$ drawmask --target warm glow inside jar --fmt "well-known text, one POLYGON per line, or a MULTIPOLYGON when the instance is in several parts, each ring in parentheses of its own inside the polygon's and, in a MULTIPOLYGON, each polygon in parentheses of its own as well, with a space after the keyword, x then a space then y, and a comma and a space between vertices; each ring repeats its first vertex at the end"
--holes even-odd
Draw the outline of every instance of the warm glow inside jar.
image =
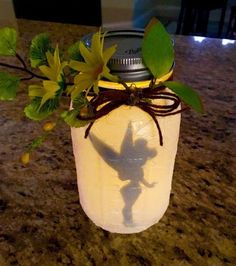
MULTIPOLYGON (((158 118, 163 137, 163 146, 160 145, 159 137, 156 126, 151 116, 136 106, 123 105, 95 121, 88 138, 84 138, 86 128, 71 128, 73 147, 77 172, 78 186, 81 205, 88 217, 98 226, 110 232, 123 233, 135 233, 145 230, 159 221, 167 209, 169 202, 174 165, 179 136, 180 114, 158 118)), ((108 33, 105 38, 105 48, 117 43, 117 51, 109 62, 109 66, 113 74, 117 74, 129 85, 133 83, 136 87, 143 88, 148 87, 150 80, 150 74, 147 68, 143 65, 141 54, 142 31, 114 31, 108 33)), ((103 80, 99 83, 100 87, 108 89, 124 89, 123 85, 103 80)), ((163 82, 172 78, 172 70, 162 78, 163 82)), ((164 103, 168 104, 168 100, 153 100, 157 104, 164 103)))

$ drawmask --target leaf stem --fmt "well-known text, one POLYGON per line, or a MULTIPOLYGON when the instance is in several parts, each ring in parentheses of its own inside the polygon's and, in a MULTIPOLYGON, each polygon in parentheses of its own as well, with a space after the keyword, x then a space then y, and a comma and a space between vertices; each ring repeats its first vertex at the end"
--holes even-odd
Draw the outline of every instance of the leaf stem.
POLYGON ((28 77, 22 78, 19 80, 23 81, 26 80, 30 80, 34 77, 31 75, 28 77))
POLYGON ((21 63, 24 68, 24 69, 28 69, 27 68, 26 64, 21 56, 17 53, 15 55, 16 57, 21 63))
POLYGON ((33 78, 34 77, 40 79, 47 80, 47 78, 43 76, 37 74, 28 69, 23 59, 16 53, 16 57, 21 63, 23 67, 13 65, 5 63, 0 62, 0 66, 7 67, 7 68, 16 69, 27 73, 31 75, 31 78, 27 77, 29 78, 23 78, 20 80, 28 80, 33 78))

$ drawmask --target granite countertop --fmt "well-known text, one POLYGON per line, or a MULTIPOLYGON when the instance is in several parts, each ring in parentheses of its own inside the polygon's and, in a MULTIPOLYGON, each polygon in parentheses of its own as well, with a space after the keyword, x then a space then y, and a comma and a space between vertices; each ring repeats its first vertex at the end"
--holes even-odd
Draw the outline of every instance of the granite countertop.
MULTIPOLYGON (((235 180, 236 166, 236 129, 235 125, 236 121, 236 43, 224 44, 223 40, 206 38, 200 42, 189 36, 175 36, 176 64, 174 79, 183 81, 197 89, 202 96, 206 111, 202 116, 190 111, 182 115, 181 133, 175 167, 169 208, 159 223, 141 233, 129 235, 111 234, 97 227, 87 218, 80 205, 77 189, 76 174, 70 136, 70 129, 65 125, 36 152, 28 167, 22 166, 19 162, 20 155, 33 138, 39 134, 42 123, 35 123, 25 118, 22 109, 27 101, 27 82, 20 87, 19 96, 16 101, 0 102, 1 113, 0 120, 0 265, 42 266, 65 265, 144 265, 183 266, 188 265, 205 266, 236 265, 236 184, 235 180)), ((97 29, 90 27, 21 20, 17 20, 21 43, 20 54, 26 55, 30 40, 35 34, 46 31, 50 33, 54 41, 59 41, 60 47, 66 48, 85 34, 97 29)))

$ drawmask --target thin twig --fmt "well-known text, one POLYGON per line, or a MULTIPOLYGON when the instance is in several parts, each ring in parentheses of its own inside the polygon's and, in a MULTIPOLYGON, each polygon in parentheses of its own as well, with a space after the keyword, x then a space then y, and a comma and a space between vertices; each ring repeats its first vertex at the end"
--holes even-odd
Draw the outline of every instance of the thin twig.
POLYGON ((27 73, 36 78, 40 79, 47 80, 47 78, 43 76, 37 74, 33 72, 26 67, 22 67, 9 64, 0 62, 0 66, 7 67, 7 68, 16 69, 27 73))
POLYGON ((32 74, 31 76, 19 79, 22 81, 31 80, 33 78, 32 74))
POLYGON ((17 53, 15 55, 16 57, 21 63, 25 70, 26 69, 27 69, 26 63, 24 61, 21 56, 17 53))

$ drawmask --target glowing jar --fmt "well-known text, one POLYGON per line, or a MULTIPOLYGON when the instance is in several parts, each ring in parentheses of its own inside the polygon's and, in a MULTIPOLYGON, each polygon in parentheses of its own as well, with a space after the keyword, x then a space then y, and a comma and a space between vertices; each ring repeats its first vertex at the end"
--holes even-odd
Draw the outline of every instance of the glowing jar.
MULTIPOLYGON (((159 221, 164 214, 169 204, 174 165, 179 135, 180 119, 180 114, 158 118, 164 141, 163 146, 160 146, 159 137, 155 123, 149 114, 134 106, 123 105, 95 122, 87 139, 84 138, 86 127, 80 128, 71 128, 72 139, 77 173, 78 186, 81 206, 89 218, 98 226, 107 231, 126 234, 143 231, 159 221)), ((143 32, 110 32, 105 39, 105 45, 109 46, 114 43, 118 43, 118 50, 110 64, 110 68, 124 79, 134 83, 140 87, 147 87, 149 83, 141 80, 148 80, 150 74, 141 61, 140 49, 143 32)), ((122 86, 109 82, 101 82, 102 87, 122 89, 122 86)), ((162 79, 167 80, 171 77, 171 72, 162 79)))

